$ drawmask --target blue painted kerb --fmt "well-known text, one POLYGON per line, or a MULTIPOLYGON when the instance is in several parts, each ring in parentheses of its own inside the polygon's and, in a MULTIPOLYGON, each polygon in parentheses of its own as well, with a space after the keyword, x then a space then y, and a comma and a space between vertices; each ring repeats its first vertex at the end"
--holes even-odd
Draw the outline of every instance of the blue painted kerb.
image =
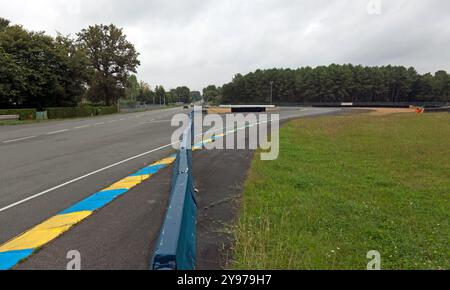
POLYGON ((12 251, 1 253, 0 254, 0 271, 8 270, 15 266, 17 264, 22 260, 28 257, 33 253, 33 249, 28 249, 26 250, 12 251))

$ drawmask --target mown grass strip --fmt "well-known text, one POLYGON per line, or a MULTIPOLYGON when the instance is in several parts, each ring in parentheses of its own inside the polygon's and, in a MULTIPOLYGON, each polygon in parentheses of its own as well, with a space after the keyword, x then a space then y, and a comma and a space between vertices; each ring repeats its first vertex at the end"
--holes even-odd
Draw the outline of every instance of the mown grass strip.
POLYGON ((365 254, 372 249, 381 252, 383 269, 450 269, 450 146, 450 114, 369 116, 362 114, 303 119, 290 122, 281 129, 281 150, 279 160, 269 162, 260 160, 258 153, 255 157, 245 187, 240 220, 236 228, 236 242, 234 268, 241 269, 366 269, 368 261, 365 254))

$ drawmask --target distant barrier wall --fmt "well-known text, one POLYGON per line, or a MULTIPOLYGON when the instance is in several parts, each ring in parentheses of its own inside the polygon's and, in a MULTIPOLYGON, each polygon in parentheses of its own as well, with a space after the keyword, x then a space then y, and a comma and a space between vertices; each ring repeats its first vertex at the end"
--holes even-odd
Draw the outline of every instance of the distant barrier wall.
POLYGON ((423 107, 428 108, 436 108, 450 106, 450 103, 446 102, 343 102, 345 103, 339 102, 322 102, 318 103, 277 103, 276 106, 284 106, 288 107, 290 106, 307 107, 351 107, 374 108, 408 108, 411 106, 423 107), (348 104, 352 104, 351 106, 348 104))

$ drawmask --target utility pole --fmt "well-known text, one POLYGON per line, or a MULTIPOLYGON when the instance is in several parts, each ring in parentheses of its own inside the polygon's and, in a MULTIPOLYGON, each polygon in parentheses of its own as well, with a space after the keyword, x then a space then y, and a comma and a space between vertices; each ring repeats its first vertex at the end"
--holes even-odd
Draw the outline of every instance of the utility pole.
POLYGON ((270 105, 273 105, 273 87, 274 81, 270 81, 270 105))

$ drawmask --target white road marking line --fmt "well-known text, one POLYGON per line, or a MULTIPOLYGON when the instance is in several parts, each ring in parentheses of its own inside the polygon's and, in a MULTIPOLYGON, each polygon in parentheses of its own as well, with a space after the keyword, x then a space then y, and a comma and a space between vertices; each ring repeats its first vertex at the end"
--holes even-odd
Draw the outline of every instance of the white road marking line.
POLYGON ((139 124, 143 125, 144 124, 150 124, 155 123, 155 120, 153 119, 149 121, 140 122, 139 124))
POLYGON ((98 122, 100 123, 95 123, 94 126, 104 125, 106 123, 102 122, 98 122))
POLYGON ((86 125, 82 126, 76 127, 73 129, 81 129, 90 127, 92 125, 86 125))
POLYGON ((127 119, 125 118, 123 118, 118 121, 123 121, 127 119))
POLYGON ((46 133, 46 135, 54 135, 60 133, 66 132, 70 130, 67 129, 65 129, 61 130, 52 132, 46 133))
POLYGON ((3 143, 7 144, 8 143, 16 142, 30 139, 38 137, 36 136, 28 136, 30 137, 25 137, 16 139, 3 141, 3 143))
POLYGON ((146 124, 159 123, 164 123, 173 121, 171 120, 152 120, 150 121, 144 122, 140 122, 140 124, 146 124))
POLYGON ((58 189, 76 182, 91 176, 122 164, 127 162, 144 156, 172 146, 180 142, 177 142, 166 145, 157 148, 143 153, 129 158, 113 164, 100 169, 79 177, 71 180, 59 185, 29 197, 12 204, 0 209, 0 213, 29 201, 44 195, 48 193, 58 189))

